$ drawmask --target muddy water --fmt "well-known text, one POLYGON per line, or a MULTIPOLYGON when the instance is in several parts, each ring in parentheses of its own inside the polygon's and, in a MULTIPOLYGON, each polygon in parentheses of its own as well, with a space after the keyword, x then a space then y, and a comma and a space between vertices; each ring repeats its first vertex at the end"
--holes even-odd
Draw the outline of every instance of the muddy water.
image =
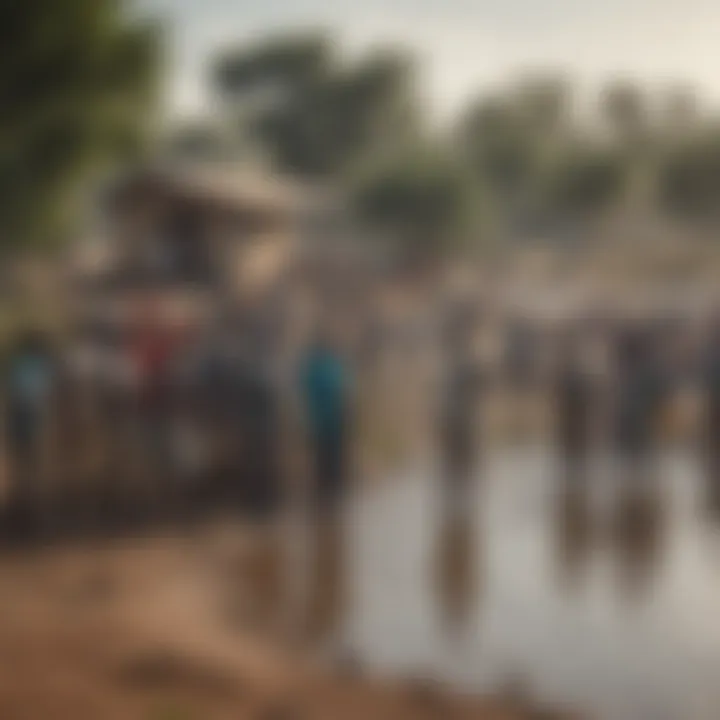
MULTIPOLYGON (((550 453, 536 447, 519 451, 493 450, 478 471, 470 496, 451 516, 443 518, 439 477, 429 463, 410 468, 385 482, 369 484, 352 505, 344 541, 340 528, 327 527, 317 534, 321 593, 313 599, 310 625, 322 636, 324 623, 337 627, 342 647, 377 674, 437 678, 478 692, 507 686, 547 705, 585 709, 602 720, 716 720, 720 715, 720 523, 703 505, 703 485, 696 459, 680 453, 662 456, 653 475, 623 482, 610 461, 600 458, 572 492, 564 492, 559 470, 550 453)), ((246 526, 233 520, 177 538, 137 539, 104 549, 92 547, 58 554, 50 550, 36 558, 21 556, 3 563, 4 592, 0 596, 5 635, 18 635, 16 614, 35 612, 46 624, 30 623, 36 636, 48 635, 53 628, 75 629, 96 617, 101 626, 117 614, 119 627, 132 626, 139 646, 181 648, 185 655, 257 662, 259 644, 248 643, 247 630, 260 628, 287 584, 273 577, 278 551, 273 542, 256 544, 266 551, 250 563, 256 543, 246 526), (252 578, 253 591, 246 593, 246 582, 252 578)), ((295 593, 281 615, 290 626, 297 620, 295 593)), ((289 557, 294 576, 303 574, 302 552, 289 557)))
POLYGON ((680 454, 661 457, 651 480, 638 481, 632 494, 608 459, 598 459, 579 490, 563 494, 556 464, 544 450, 531 449, 494 453, 478 472, 473 495, 452 523, 440 517, 437 474, 428 468, 415 468, 359 499, 352 514, 346 574, 351 587, 343 620, 344 639, 369 666, 380 672, 439 677, 468 688, 481 690, 506 685, 540 699, 589 709, 602 719, 720 718, 720 526, 702 506, 702 483, 696 459, 680 454))

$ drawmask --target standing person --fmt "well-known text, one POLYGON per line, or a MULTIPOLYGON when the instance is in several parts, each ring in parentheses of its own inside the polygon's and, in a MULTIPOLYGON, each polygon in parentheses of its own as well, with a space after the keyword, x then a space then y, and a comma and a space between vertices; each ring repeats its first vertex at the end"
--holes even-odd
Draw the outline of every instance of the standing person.
POLYGON ((254 630, 273 633, 283 630, 286 590, 283 514, 283 471, 282 414, 277 357, 281 352, 279 336, 256 311, 253 315, 235 318, 226 328, 227 333, 211 370, 208 387, 216 396, 221 413, 218 417, 222 429, 231 444, 226 447, 220 500, 229 501, 241 513, 245 530, 252 528, 252 539, 239 596, 243 609, 243 620, 251 624, 254 630))
POLYGON ((446 629, 452 634, 461 636, 471 610, 477 587, 474 566, 475 528, 470 494, 478 453, 478 421, 481 385, 481 374, 473 352, 473 343, 475 326, 473 314, 462 308, 451 317, 446 331, 445 344, 447 355, 441 402, 440 433, 442 480, 441 526, 438 541, 436 579, 441 611, 446 629))
POLYGON ((350 371, 338 348, 328 335, 320 334, 314 340, 303 362, 301 373, 301 382, 306 418, 310 436, 314 474, 314 499, 318 510, 332 512, 338 509, 347 489, 348 475, 348 448, 350 416, 350 371))
POLYGON ((276 370, 278 345, 271 333, 261 325, 247 329, 244 341, 239 348, 235 368, 235 377, 238 429, 240 437, 240 460, 243 477, 242 493, 244 502, 251 513, 260 517, 273 518, 281 507, 281 412, 277 374, 276 370))
POLYGON ((203 500, 216 502, 218 490, 223 501, 231 500, 232 490, 231 476, 233 472, 233 449, 237 446, 235 428, 240 405, 236 397, 235 367, 237 356, 237 340, 226 319, 220 319, 198 343, 198 352, 193 363, 193 380, 197 410, 205 436, 207 458, 206 477, 203 489, 203 500))
POLYGON ((588 460, 592 438, 592 425, 597 415, 597 378, 592 376, 591 360, 588 354, 594 339, 592 323, 585 326, 586 332, 581 335, 578 328, 571 326, 561 340, 559 364, 555 389, 555 408, 557 423, 557 443, 563 467, 564 475, 557 502, 555 524, 557 543, 557 554, 561 579, 569 591, 574 590, 582 579, 593 544, 595 531, 589 485, 586 481, 588 473, 588 460))
POLYGON ((591 434, 591 409, 593 405, 593 389, 588 369, 584 367, 581 340, 574 328, 571 328, 563 342, 558 373, 556 391, 556 409, 558 429, 558 443, 566 471, 566 480, 571 481, 580 480, 585 475, 591 434))
POLYGON ((703 394, 704 408, 703 426, 701 433, 703 452, 705 461, 709 502, 715 510, 720 510, 720 314, 712 322, 708 335, 708 339, 702 352, 701 365, 701 385, 703 394))
POLYGON ((172 418, 173 472, 179 482, 183 492, 183 513, 195 507, 201 477, 208 468, 208 456, 202 421, 201 385, 202 375, 203 350, 200 336, 196 327, 189 326, 184 333, 183 341, 172 364, 173 388, 172 418))
POLYGON ((218 475, 213 500, 231 501, 257 519, 267 519, 274 515, 281 502, 280 436, 281 432, 279 381, 276 365, 276 348, 267 340, 257 322, 244 319, 225 320, 208 341, 200 357, 195 360, 193 370, 198 410, 214 447, 207 449, 213 453, 213 474, 218 475))
POLYGON ((613 520, 614 535, 622 558, 621 566, 629 589, 639 589, 651 575, 657 558, 658 541, 662 532, 663 506, 664 502, 661 490, 655 480, 651 461, 659 434, 661 416, 668 386, 655 335, 646 326, 631 328, 621 335, 618 350, 616 433, 616 446, 627 483, 619 487, 619 495, 613 520))
POLYGON ((177 337, 151 311, 142 321, 131 339, 131 350, 137 383, 137 394, 138 426, 143 454, 143 462, 156 489, 166 482, 173 466, 172 414, 173 410, 173 365, 177 349, 177 337))
POLYGON ((48 344, 40 333, 29 331, 21 335, 10 354, 7 362, 5 380, 6 412, 6 437, 12 480, 11 503, 20 524, 29 526, 33 519, 33 504, 38 502, 39 487, 43 457, 43 443, 49 418, 53 385, 54 367, 48 344))
POLYGON ((451 503, 457 501, 461 507, 465 504, 465 498, 477 460, 478 447, 478 419, 481 385, 481 373, 473 353, 473 329, 472 318, 465 313, 461 312, 450 320, 446 335, 447 358, 443 385, 441 415, 441 450, 445 480, 445 496, 451 503))
POLYGON ((537 321, 523 316, 511 318, 507 329, 504 360, 506 381, 508 382, 509 400, 513 435, 524 439, 532 429, 536 406, 535 402, 539 344, 537 321))
POLYGON ((615 443, 619 457, 632 475, 644 475, 657 437, 658 425, 665 389, 661 365, 655 352, 650 334, 642 328, 630 328, 620 334, 617 346, 617 361, 616 384, 617 399, 615 418, 615 443))
POLYGON ((508 330, 506 350, 506 366, 511 384, 520 391, 527 391, 534 379, 534 374, 536 370, 537 336, 536 330, 529 319, 522 317, 516 317, 511 320, 508 330))
POLYGON ((327 334, 322 333, 317 335, 302 362, 300 382, 311 450, 312 476, 311 500, 312 504, 314 543, 311 560, 310 596, 306 619, 306 631, 312 639, 319 641, 337 641, 338 625, 344 604, 343 562, 344 558, 344 529, 342 519, 342 506, 347 494, 349 479, 349 452, 351 409, 351 373, 335 341, 327 334))

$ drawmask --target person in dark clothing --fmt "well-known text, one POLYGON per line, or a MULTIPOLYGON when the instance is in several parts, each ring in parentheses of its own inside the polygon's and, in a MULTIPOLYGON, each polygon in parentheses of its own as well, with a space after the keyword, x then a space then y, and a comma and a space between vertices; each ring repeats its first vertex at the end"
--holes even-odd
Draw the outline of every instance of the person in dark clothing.
POLYGON ((178 350, 178 338, 175 332, 150 316, 143 321, 131 340, 131 354, 137 378, 137 401, 138 423, 142 441, 147 471, 158 488, 168 481, 173 469, 172 422, 174 395, 174 365, 178 350))
POLYGON ((504 375, 508 388, 508 403, 511 411, 513 434, 525 439, 532 430, 536 404, 536 396, 540 356, 540 337, 537 322, 525 317, 520 316, 510 319, 506 331, 504 357, 504 375))
POLYGON ((561 456, 565 464, 567 481, 573 481, 584 477, 591 436, 591 429, 593 398, 593 389, 589 373, 583 362, 581 338, 575 329, 571 328, 563 343, 558 372, 556 391, 556 412, 558 427, 558 443, 561 456))
POLYGON ((237 403, 237 429, 239 441, 242 499, 244 505, 252 513, 259 516, 270 516, 279 508, 281 500, 280 439, 280 411, 276 387, 267 363, 260 357, 246 356, 238 359, 234 376, 234 396, 237 403))
POLYGON ((510 323, 508 330, 505 363, 511 385, 521 390, 526 390, 533 382, 536 369, 538 342, 537 334, 531 322, 524 318, 514 318, 510 323))
POLYGON ((245 519, 252 522, 257 532, 255 544, 249 555, 249 582, 252 622, 255 627, 278 631, 286 589, 283 524, 284 494, 282 419, 279 379, 276 372, 277 358, 280 353, 278 339, 262 323, 248 322, 234 332, 235 345, 230 351, 226 391, 230 404, 230 437, 234 439, 231 457, 232 472, 230 478, 239 509, 245 519))
POLYGON ((632 596, 639 591, 648 589, 657 564, 659 543, 663 533, 664 495, 661 484, 657 483, 652 462, 660 434, 660 422, 670 387, 665 360, 660 352, 659 335, 651 324, 629 326, 621 331, 616 348, 617 352, 615 432, 615 447, 625 482, 618 485, 612 526, 613 538, 617 548, 618 570, 625 590, 632 596))
POLYGON ((37 501, 38 486, 40 481, 44 438, 49 419, 54 377, 54 365, 47 341, 38 333, 30 331, 21 336, 9 355, 6 366, 5 381, 6 419, 5 425, 7 446, 12 478, 11 504, 29 521, 33 502, 37 501))
POLYGON ((478 364, 473 356, 473 322, 471 316, 461 312, 451 319, 446 334, 446 347, 448 354, 444 381, 441 412, 441 450, 446 486, 451 494, 462 493, 470 481, 477 458, 479 397, 481 389, 481 374, 478 364))
POLYGON ((258 519, 267 519, 278 509, 281 498, 281 470, 280 463, 281 407, 278 383, 273 370, 274 351, 264 346, 246 324, 236 322, 217 329, 215 335, 206 341, 206 348, 194 363, 193 376, 195 411, 201 420, 209 441, 207 469, 211 471, 213 482, 205 485, 209 494, 208 501, 226 500, 235 503, 238 509, 258 519))
POLYGON ((701 363, 701 384, 704 402, 704 414, 701 433, 702 443, 702 450, 705 461, 709 502, 714 509, 720 510, 720 315, 713 320, 709 333, 708 339, 702 352, 701 363))
POLYGON ((338 351, 326 337, 320 335, 312 345, 303 362, 301 370, 301 382, 306 418, 310 435, 315 478, 314 496, 320 508, 334 508, 343 500, 348 479, 348 457, 351 379, 348 367, 338 351))
POLYGON ((615 445, 621 460, 627 462, 636 470, 648 460, 658 433, 660 415, 666 389, 661 365, 655 352, 651 335, 639 328, 631 328, 621 333, 617 348, 617 367, 616 382, 617 400, 614 426, 615 432, 615 445))
POLYGON ((311 476, 310 499, 311 538, 309 592, 304 620, 304 632, 308 639, 319 643, 338 642, 339 625, 344 611, 346 588, 346 537, 343 508, 348 492, 350 477, 349 461, 351 409, 351 373, 337 346, 328 335, 318 334, 300 364, 300 389, 310 448, 311 476))
POLYGON ((450 640, 460 638, 467 626, 478 583, 475 573, 475 544, 478 537, 470 494, 478 457, 478 420, 482 385, 479 365, 473 351, 476 326, 475 314, 470 308, 463 307, 452 310, 443 333, 446 356, 440 410, 441 502, 439 531, 437 541, 435 578, 440 615, 450 640))

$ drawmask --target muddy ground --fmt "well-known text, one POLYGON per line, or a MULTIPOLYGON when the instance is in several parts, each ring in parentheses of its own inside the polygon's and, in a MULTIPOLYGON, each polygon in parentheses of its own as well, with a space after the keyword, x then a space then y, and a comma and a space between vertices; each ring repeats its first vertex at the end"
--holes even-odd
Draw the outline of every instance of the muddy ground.
POLYGON ((146 538, 49 548, 3 550, 0 559, 0 713, 1 720, 288 720, 297 719, 370 720, 417 718, 470 718, 486 720, 569 717, 528 707, 520 696, 509 693, 493 698, 460 697, 424 678, 389 682, 367 677, 355 663, 322 663, 299 644, 268 630, 262 632, 243 608, 244 574, 249 571, 248 554, 253 542, 213 530, 194 531, 184 536, 146 538))

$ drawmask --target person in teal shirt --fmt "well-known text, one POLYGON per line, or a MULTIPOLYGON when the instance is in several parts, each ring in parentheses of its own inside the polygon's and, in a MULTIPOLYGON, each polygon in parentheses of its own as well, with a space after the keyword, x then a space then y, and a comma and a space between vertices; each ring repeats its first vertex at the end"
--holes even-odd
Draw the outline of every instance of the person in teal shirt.
POLYGON ((23 516, 21 521, 30 521, 25 517, 30 511, 30 506, 37 491, 43 448, 42 443, 49 416, 54 384, 54 365, 47 343, 39 333, 27 332, 20 337, 11 350, 6 362, 4 382, 5 406, 5 433, 12 474, 14 508, 23 516))
POLYGON ((350 372, 339 351, 326 336, 318 336, 312 344, 302 364, 300 380, 306 419, 313 451, 316 501, 323 507, 334 506, 342 499, 347 481, 347 451, 350 414, 350 372))

